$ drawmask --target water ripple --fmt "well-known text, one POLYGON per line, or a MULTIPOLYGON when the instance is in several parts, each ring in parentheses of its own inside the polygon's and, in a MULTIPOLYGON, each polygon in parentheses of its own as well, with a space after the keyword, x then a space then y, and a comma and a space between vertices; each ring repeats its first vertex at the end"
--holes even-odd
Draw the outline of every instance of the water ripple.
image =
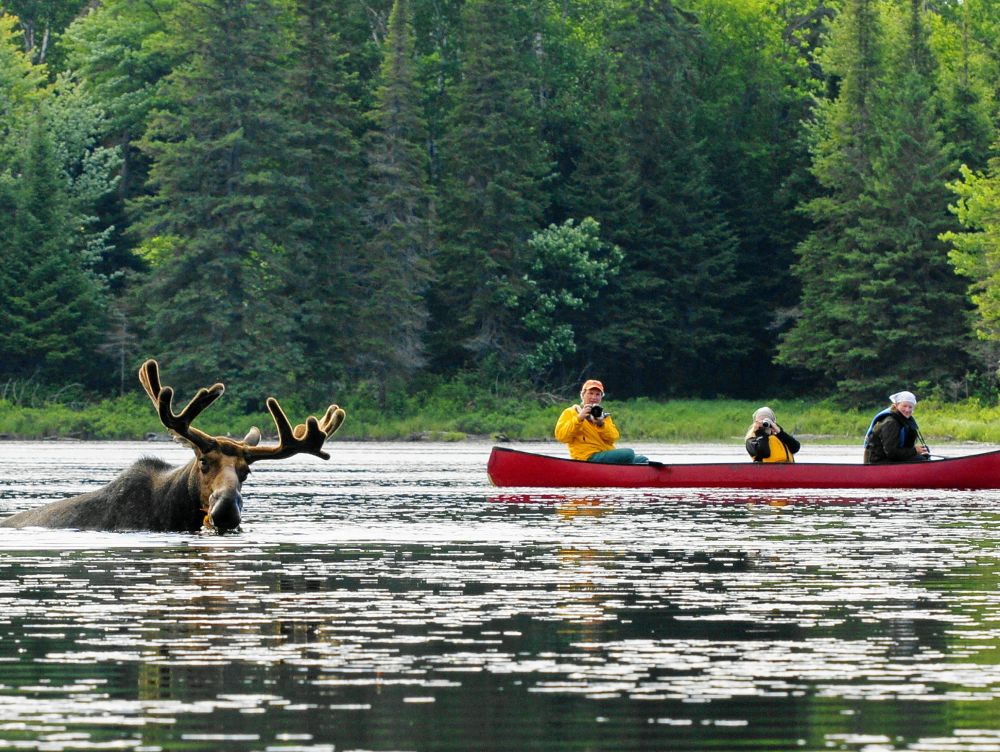
MULTIPOLYGON (((263 467, 248 482, 243 531, 231 536, 0 530, 0 749, 362 750, 701 749, 1000 750, 1000 613, 997 492, 889 492, 603 491, 592 493, 499 493, 485 482, 486 445, 341 445, 330 464, 303 457, 263 467)), ((0 459, 0 514, 104 483, 129 460, 150 452, 179 463, 189 455, 182 447, 108 444, 14 445, 0 459)), ((680 449, 646 447, 653 456, 680 449)))

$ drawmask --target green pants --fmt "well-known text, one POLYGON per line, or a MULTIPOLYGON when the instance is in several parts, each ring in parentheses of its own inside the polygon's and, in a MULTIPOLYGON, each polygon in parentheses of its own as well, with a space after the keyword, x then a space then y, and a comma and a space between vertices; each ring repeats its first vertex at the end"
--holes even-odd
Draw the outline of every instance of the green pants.
POLYGON ((646 464, 649 460, 644 456, 635 454, 634 450, 629 448, 621 448, 598 452, 588 458, 588 462, 595 462, 611 464, 646 464))

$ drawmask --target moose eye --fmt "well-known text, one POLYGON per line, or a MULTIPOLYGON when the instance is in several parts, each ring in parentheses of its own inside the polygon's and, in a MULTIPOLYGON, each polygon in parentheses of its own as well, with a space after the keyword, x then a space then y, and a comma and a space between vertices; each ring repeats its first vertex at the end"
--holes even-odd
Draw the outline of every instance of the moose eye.
POLYGON ((203 457, 200 461, 200 468, 203 473, 207 473, 210 466, 208 460, 203 457))

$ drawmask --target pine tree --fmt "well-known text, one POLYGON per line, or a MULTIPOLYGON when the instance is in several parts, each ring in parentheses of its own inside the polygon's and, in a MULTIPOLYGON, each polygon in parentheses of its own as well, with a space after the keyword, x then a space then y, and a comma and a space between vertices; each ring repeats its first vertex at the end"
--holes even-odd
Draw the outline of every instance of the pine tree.
POLYGON ((368 183, 369 199, 364 213, 368 233, 362 271, 365 292, 357 358, 362 374, 373 377, 384 392, 394 381, 401 382, 425 363, 423 338, 428 316, 424 295, 431 280, 430 256, 433 240, 433 201, 429 181, 426 124, 423 119, 413 71, 413 34, 410 24, 410 0, 395 0, 390 18, 380 84, 376 90, 376 108, 369 114, 374 126, 367 139, 368 183))
POLYGON ((286 292, 292 257, 284 245, 302 184, 286 173, 289 140, 281 104, 290 94, 282 68, 289 21, 273 0, 212 0, 179 3, 173 21, 184 26, 175 36, 188 59, 169 76, 163 93, 165 106, 156 113, 140 145, 153 162, 150 174, 151 195, 133 203, 147 256, 155 263, 147 282, 137 291, 136 302, 145 319, 148 352, 174 364, 179 374, 178 387, 189 388, 240 377, 241 391, 255 407, 266 393, 288 393, 298 379, 302 355, 296 344, 294 318, 296 301, 286 292))
POLYGON ((549 201, 542 182, 552 170, 547 147, 540 135, 538 114, 530 75, 533 34, 522 3, 505 0, 470 0, 463 9, 465 52, 462 78, 454 93, 455 105, 447 121, 447 131, 440 143, 443 173, 441 191, 441 248, 436 260, 437 282, 432 291, 432 346, 437 368, 452 369, 473 360, 481 366, 499 368, 507 358, 525 349, 519 318, 506 303, 523 283, 528 238, 541 224, 549 201))

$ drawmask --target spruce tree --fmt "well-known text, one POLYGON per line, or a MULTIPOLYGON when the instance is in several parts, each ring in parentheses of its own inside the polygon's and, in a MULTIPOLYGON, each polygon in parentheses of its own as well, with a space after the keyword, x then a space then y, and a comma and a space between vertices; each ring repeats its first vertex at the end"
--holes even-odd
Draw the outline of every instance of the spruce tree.
POLYGON ((429 181, 427 145, 428 131, 420 110, 419 94, 414 77, 414 49, 409 0, 395 0, 390 18, 380 81, 376 91, 376 107, 370 114, 373 127, 367 137, 368 201, 363 214, 368 233, 361 272, 365 291, 356 357, 362 375, 373 378, 384 392, 394 382, 402 382, 425 362, 423 337, 428 316, 424 295, 431 280, 430 254, 433 247, 433 201, 429 181))
POLYGON ((0 201, 13 210, 4 245, 4 272, 0 280, 0 289, 4 294, 0 317, 0 377, 26 379, 37 376, 41 381, 53 384, 83 383, 92 385, 99 380, 106 365, 99 354, 105 311, 103 287, 88 267, 82 253, 73 250, 74 216, 66 189, 67 180, 41 110, 28 125, 23 150, 15 162, 17 181, 5 178, 0 186, 0 201))
POLYGON ((815 227, 796 250, 798 257, 794 270, 803 287, 796 323, 782 338, 777 361, 783 364, 800 367, 814 375, 814 388, 831 388, 847 375, 842 369, 862 360, 870 364, 877 358, 877 343, 857 325, 862 285, 874 277, 874 260, 856 241, 859 220, 873 209, 862 194, 871 181, 873 157, 878 144, 877 130, 873 117, 877 87, 876 78, 883 65, 881 32, 874 0, 849 0, 833 27, 825 62, 828 73, 838 77, 839 89, 837 97, 820 102, 808 127, 814 174, 823 194, 803 204, 803 209, 815 227))
POLYGON ((941 35, 954 47, 957 38, 957 49, 948 48, 941 56, 940 89, 937 96, 941 104, 941 125, 948 154, 959 164, 964 164, 974 170, 980 170, 984 168, 997 133, 997 127, 992 121, 990 102, 995 84, 995 78, 989 75, 977 61, 983 58, 983 44, 975 39, 972 6, 981 4, 974 0, 959 4, 949 9, 941 35))
POLYGON ((284 245, 302 184, 287 174, 288 132, 280 112, 290 93, 284 73, 289 23, 276 0, 180 1, 170 22, 179 25, 175 38, 186 60, 165 79, 162 108, 156 112, 140 145, 152 161, 150 180, 151 195, 135 201, 136 225, 144 240, 143 248, 153 267, 145 285, 137 290, 136 303, 145 320, 147 352, 175 365, 179 387, 190 388, 238 377, 248 402, 256 407, 267 393, 288 393, 299 378, 302 359, 295 335, 295 301, 286 290, 291 257, 284 245))
POLYGON ((364 177, 360 134, 365 126, 356 94, 359 86, 345 42, 337 30, 344 24, 342 4, 319 0, 296 0, 295 52, 290 72, 291 95, 282 106, 283 120, 288 130, 288 148, 283 169, 296 182, 295 195, 288 203, 286 248, 291 262, 286 294, 295 298, 295 338, 313 375, 301 388, 310 390, 312 399, 323 399, 333 391, 333 382, 343 379, 358 347, 359 312, 366 299, 361 285, 363 236, 361 210, 363 201, 364 177))
MULTIPOLYGON (((704 141, 711 179, 720 196, 720 207, 739 242, 737 273, 752 291, 751 299, 766 302, 745 334, 753 346, 745 361, 735 366, 743 371, 762 373, 775 388, 788 388, 787 370, 775 368, 772 363, 781 327, 787 322, 787 311, 798 302, 799 286, 791 272, 795 245, 802 240, 808 227, 795 207, 814 189, 806 146, 799 136, 802 123, 825 82, 810 67, 824 21, 833 11, 815 0, 783 0, 779 3, 762 0, 695 0, 684 6, 696 14, 704 43, 698 59, 697 99, 697 132, 704 141)), ((740 378, 734 387, 755 397, 760 387, 740 378)))
POLYGON ((624 93, 626 147, 633 177, 623 181, 623 189, 634 185, 634 222, 625 235, 615 237, 625 254, 622 276, 602 298, 602 316, 591 325, 587 350, 594 355, 594 367, 618 384, 619 393, 664 394, 713 394, 730 386, 734 376, 723 368, 746 350, 748 318, 744 305, 744 284, 735 275, 737 241, 721 212, 695 125, 696 103, 692 86, 700 42, 695 25, 668 0, 644 0, 613 30, 612 41, 619 50, 619 85, 624 93))
POLYGON ((577 142, 564 199, 567 214, 572 217, 592 217, 597 221, 605 238, 618 245, 627 243, 638 222, 638 177, 627 136, 628 108, 608 60, 599 58, 587 72, 584 82, 577 94, 583 109, 589 113, 577 128, 577 142))
POLYGON ((944 182, 952 167, 946 156, 933 103, 934 61, 929 49, 919 0, 911 0, 901 27, 894 29, 863 0, 854 0, 853 9, 854 33, 841 37, 857 67, 848 70, 838 105, 849 105, 849 112, 839 108, 840 139, 828 137, 821 145, 830 162, 816 165, 843 168, 820 174, 835 177, 830 198, 810 205, 814 217, 825 222, 802 247, 802 261, 797 271, 803 279, 802 317, 786 340, 782 357, 818 372, 835 383, 841 395, 851 400, 882 399, 900 384, 945 386, 949 379, 963 376, 968 365, 964 302, 960 284, 948 267, 946 249, 938 238, 950 225, 944 182), (896 54, 865 55, 866 43, 877 37, 891 41, 885 47, 896 54), (851 101, 865 86, 868 93, 851 101))
POLYGON ((436 259, 437 283, 433 286, 431 343, 437 367, 450 370, 470 362, 495 369, 526 348, 518 315, 506 304, 522 285, 527 262, 527 239, 542 223, 549 199, 542 183, 552 170, 546 145, 540 135, 538 114, 531 75, 533 30, 524 4, 505 0, 470 0, 463 9, 464 52, 463 75, 454 93, 454 103, 440 147, 443 172, 441 190, 441 247, 436 259))
POLYGON ((944 182, 955 170, 941 136, 939 115, 935 107, 936 64, 928 44, 921 0, 909 0, 907 11, 895 33, 892 49, 898 52, 888 60, 886 85, 882 89, 877 120, 882 139, 863 198, 875 208, 872 217, 859 222, 859 239, 874 260, 874 275, 861 286, 863 323, 877 343, 878 356, 870 369, 855 362, 855 374, 845 373, 841 383, 848 393, 863 395, 891 390, 901 381, 912 383, 925 382, 940 389, 967 373, 969 344, 966 303, 962 283, 948 264, 947 249, 939 235, 955 227, 948 211, 948 192, 944 182), (877 376, 880 368, 890 371, 877 376))

